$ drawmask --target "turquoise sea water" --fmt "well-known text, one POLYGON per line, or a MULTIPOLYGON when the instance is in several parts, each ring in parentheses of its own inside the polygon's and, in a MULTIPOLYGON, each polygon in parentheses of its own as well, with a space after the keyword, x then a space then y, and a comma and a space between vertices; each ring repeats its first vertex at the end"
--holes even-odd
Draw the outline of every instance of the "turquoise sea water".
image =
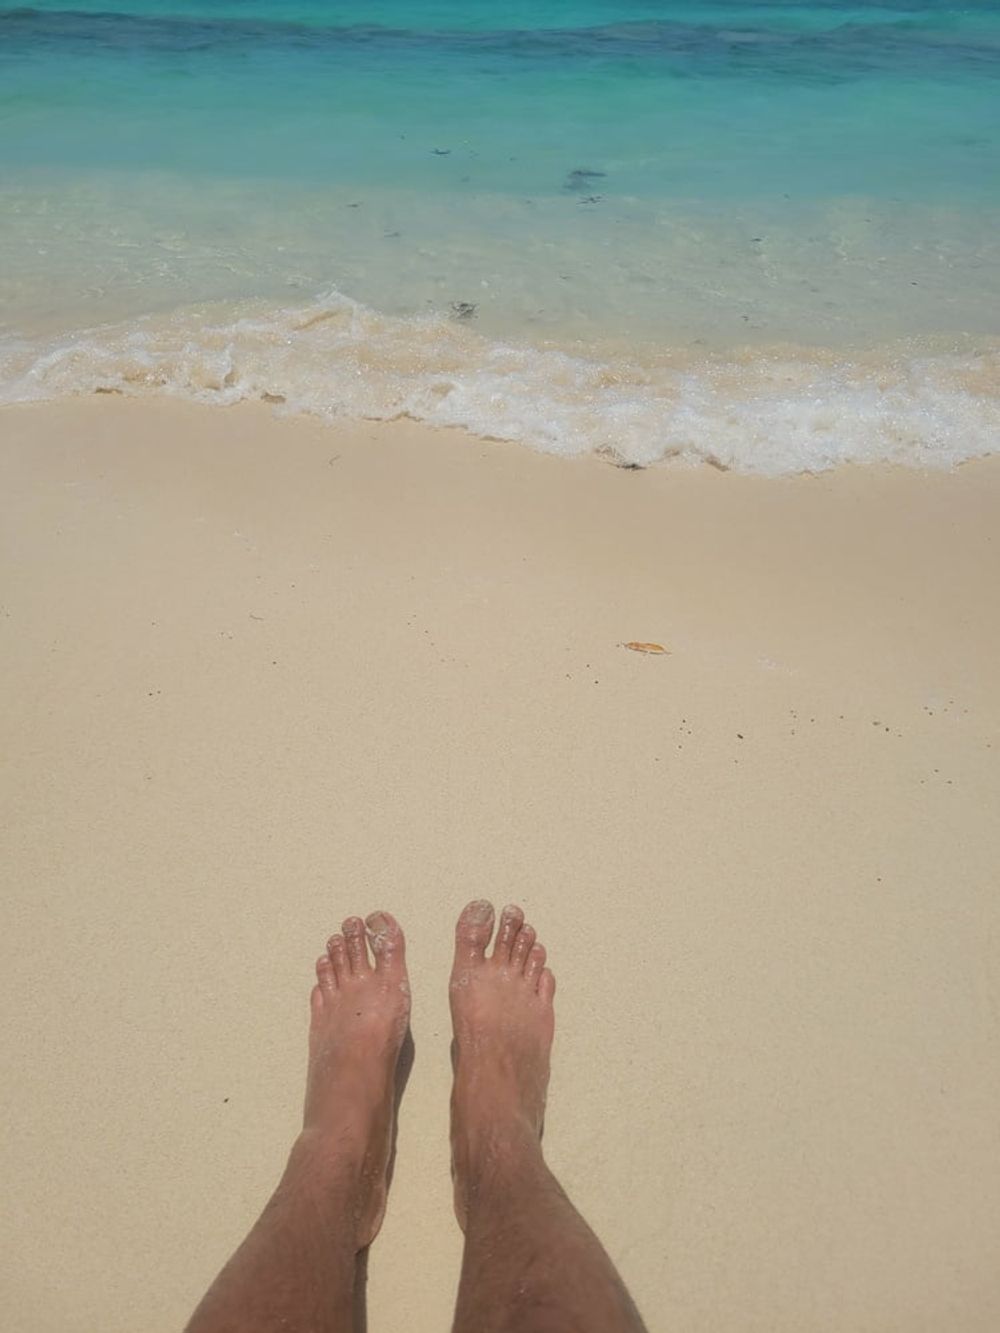
POLYGON ((673 3, 668 0, 539 0, 535 3, 135 0, 127 5, 42 3, 0 10, 0 399, 21 400, 108 388, 178 393, 221 402, 258 397, 321 415, 414 416, 569 454, 597 448, 638 463, 678 454, 768 473, 879 459, 943 464, 997 449, 1000 430, 1000 4, 673 3))

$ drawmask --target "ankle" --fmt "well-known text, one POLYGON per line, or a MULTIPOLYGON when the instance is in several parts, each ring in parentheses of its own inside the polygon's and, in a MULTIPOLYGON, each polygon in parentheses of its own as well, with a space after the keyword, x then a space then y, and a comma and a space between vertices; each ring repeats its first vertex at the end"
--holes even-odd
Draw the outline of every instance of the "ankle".
POLYGON ((539 1134, 526 1118, 514 1116, 493 1120, 481 1120, 474 1124, 455 1123, 452 1135, 455 1166, 463 1187, 474 1191, 515 1180, 545 1168, 539 1134))
POLYGON ((354 1144, 350 1136, 334 1136, 322 1129, 308 1127, 301 1131, 292 1145, 285 1176, 325 1192, 333 1190, 350 1194, 358 1188, 364 1175, 365 1153, 363 1143, 354 1144))

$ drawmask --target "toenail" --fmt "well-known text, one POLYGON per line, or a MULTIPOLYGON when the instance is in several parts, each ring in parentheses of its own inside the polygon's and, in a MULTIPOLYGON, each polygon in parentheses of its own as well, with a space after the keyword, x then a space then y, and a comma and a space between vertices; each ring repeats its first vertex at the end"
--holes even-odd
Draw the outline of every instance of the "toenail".
POLYGON ((366 925, 372 949, 376 952, 381 952, 385 950, 387 943, 390 926, 387 918, 381 913, 373 913, 366 920, 366 925))
POLYGON ((468 905, 465 911, 466 920, 471 924, 479 925, 486 924, 491 918, 493 914, 492 904, 487 900, 476 900, 468 905))

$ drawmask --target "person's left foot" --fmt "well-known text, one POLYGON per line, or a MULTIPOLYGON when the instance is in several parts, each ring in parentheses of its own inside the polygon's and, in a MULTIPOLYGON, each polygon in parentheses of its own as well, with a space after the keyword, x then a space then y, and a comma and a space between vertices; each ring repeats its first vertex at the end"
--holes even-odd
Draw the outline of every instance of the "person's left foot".
POLYGON ((308 1076, 302 1141, 350 1173, 355 1200, 356 1244, 359 1250, 370 1244, 379 1230, 385 1211, 388 1166, 392 1144, 396 1067, 409 1022, 410 1000, 402 931, 392 915, 378 911, 363 921, 355 916, 344 921, 341 934, 334 934, 316 965, 318 981, 312 992, 308 1076), (375 963, 369 959, 366 935, 375 963))

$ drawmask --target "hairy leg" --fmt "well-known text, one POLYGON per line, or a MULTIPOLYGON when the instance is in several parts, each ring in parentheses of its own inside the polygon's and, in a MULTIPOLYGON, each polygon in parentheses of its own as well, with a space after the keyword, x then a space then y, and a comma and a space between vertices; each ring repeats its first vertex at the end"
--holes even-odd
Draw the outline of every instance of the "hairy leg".
POLYGON ((393 1135, 397 1067, 409 1021, 409 992, 402 931, 388 913, 375 913, 367 919, 367 936, 375 963, 369 960, 365 921, 349 917, 317 963, 317 983, 312 992, 308 1076, 303 1129, 294 1144, 282 1180, 250 1233, 210 1288, 189 1323, 187 1333, 346 1333, 357 1327, 358 1257, 374 1239, 384 1218, 393 1135))
POLYGON ((492 953, 486 956, 495 916, 489 902, 473 902, 464 909, 457 926, 455 961, 450 986, 454 1033, 455 1080, 452 1101, 452 1141, 456 1215, 466 1235, 454 1333, 644 1333, 641 1318, 606 1252, 545 1165, 541 1142, 554 1024, 554 974, 545 966, 546 954, 518 907, 504 908, 492 953))

